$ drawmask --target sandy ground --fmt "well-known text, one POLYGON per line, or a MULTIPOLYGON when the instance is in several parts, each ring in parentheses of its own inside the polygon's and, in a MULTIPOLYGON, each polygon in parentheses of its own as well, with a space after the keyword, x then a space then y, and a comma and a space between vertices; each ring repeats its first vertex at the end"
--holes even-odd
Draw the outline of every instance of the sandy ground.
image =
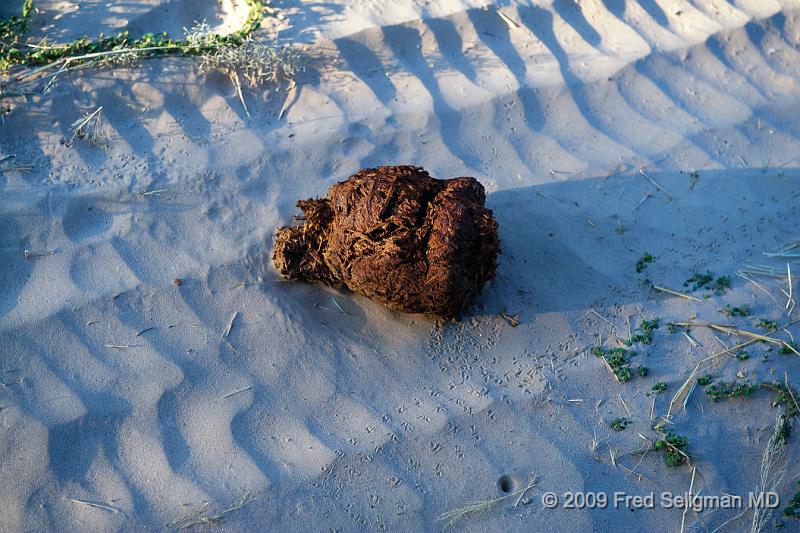
MULTIPOLYGON (((0 157, 16 156, 1 165, 31 165, 32 171, 0 174, 0 530, 148 530, 180 520, 205 502, 204 514, 219 512, 248 494, 257 499, 223 517, 219 529, 440 530, 437 515, 467 502, 503 496, 497 481, 508 474, 516 491, 536 476, 537 487, 456 524, 468 531, 680 531, 681 509, 544 509, 543 492, 587 491, 636 495, 686 492, 692 476, 689 466, 669 470, 655 451, 641 458, 627 453, 658 436, 650 413, 665 415, 670 398, 700 360, 739 339, 696 327, 690 337, 666 332, 666 322, 694 317, 754 330, 758 318, 787 322, 785 282, 757 279, 765 291, 735 275, 747 262, 785 268, 787 261, 762 255, 797 235, 800 164, 800 1, 696 0, 546 2, 275 0, 279 16, 265 22, 264 38, 297 43, 307 56, 307 68, 290 94, 266 88, 245 91, 250 120, 225 76, 197 74, 190 60, 155 60, 137 67, 87 71, 63 76, 46 97, 15 105, 0 127, 0 157), (280 281, 269 263, 274 230, 292 218, 295 200, 324 194, 328 186, 361 168, 394 163, 420 164, 438 178, 473 175, 484 183, 504 241, 498 274, 462 322, 444 324, 422 316, 397 315, 354 294, 280 281), (642 320, 658 317, 662 326, 637 358, 651 373, 621 385, 590 351, 593 345, 613 346, 642 320), (731 276, 732 290, 693 302, 649 290, 642 280, 679 290, 694 271, 731 276), (102 142, 65 144, 72 121, 103 105, 102 142), (732 320, 718 312, 725 305, 749 304, 753 317, 732 320), (626 431, 613 432, 608 423, 621 415, 633 421, 626 431), (656 259, 638 274, 635 261, 649 251, 656 259), (661 396, 646 395, 658 380, 670 386, 661 396), (514 328, 500 314, 520 315, 514 328)), ((765 391, 749 399, 712 403, 699 387, 669 427, 689 437, 697 492, 746 495, 758 485, 759 464, 777 413, 765 391)), ((102 31, 174 31, 203 17, 218 27, 236 27, 238 2, 132 2, 43 2, 32 31, 64 38, 102 31)), ((758 344, 747 361, 724 358, 709 371, 727 382, 785 379, 800 387, 800 358, 758 344)), ((742 510, 686 512, 685 527, 712 531, 742 510)), ((778 490, 785 503, 795 491, 800 470, 793 459, 778 490)), ((728 531, 749 530, 750 512, 726 526, 728 531)), ((797 458, 799 436, 791 436, 785 454, 797 458)), ((800 335, 796 326, 776 336, 800 335)))

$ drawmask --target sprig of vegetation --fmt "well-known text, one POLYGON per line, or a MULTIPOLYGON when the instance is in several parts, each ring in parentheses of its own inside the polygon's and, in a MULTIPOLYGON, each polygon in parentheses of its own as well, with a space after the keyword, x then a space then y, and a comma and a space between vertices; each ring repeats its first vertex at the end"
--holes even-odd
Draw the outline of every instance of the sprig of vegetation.
POLYGON ((688 437, 668 431, 664 434, 664 438, 656 441, 654 446, 658 450, 663 450, 663 458, 666 465, 672 468, 678 467, 684 463, 690 458, 686 451, 689 442, 688 437))
POLYGON ((798 345, 793 342, 788 342, 779 348, 778 353, 782 355, 787 355, 795 353, 798 351, 798 345))
POLYGON ((724 399, 731 399, 739 397, 749 397, 757 387, 751 384, 740 383, 720 381, 720 382, 711 385, 706 388, 706 394, 715 402, 724 399))
POLYGON ((779 327, 778 323, 775 321, 762 318, 757 324, 757 327, 764 329, 770 332, 776 331, 779 327))
POLYGON ((20 49, 24 35, 28 28, 30 23, 30 17, 33 10, 33 0, 24 0, 21 9, 21 14, 12 16, 6 19, 0 20, 0 72, 5 70, 23 55, 20 49))
POLYGON ((650 253, 645 253, 636 263, 636 272, 641 273, 646 267, 646 265, 653 262, 654 258, 650 253))
MULTIPOLYGON (((180 39, 173 39, 166 33, 147 33, 135 39, 126 31, 107 36, 101 33, 95 40, 85 36, 64 44, 50 44, 46 39, 32 47, 32 52, 24 53, 17 49, 15 53, 0 55, 0 73, 16 64, 22 64, 31 66, 52 64, 61 61, 68 61, 71 67, 90 62, 97 63, 120 61, 120 56, 137 59, 169 55, 198 56, 227 47, 236 47, 244 45, 248 37, 259 28, 263 17, 264 5, 258 0, 245 0, 249 7, 248 18, 238 30, 225 35, 207 33, 202 40, 180 39)), ((0 23, 0 28, 12 27, 15 38, 14 43, 19 44, 28 25, 29 16, 33 9, 33 0, 25 0, 22 18, 14 17, 0 23)), ((0 40, 5 41, 4 35, 0 29, 0 40)))
POLYGON ((706 386, 712 383, 714 378, 711 374, 706 374, 700 378, 698 378, 697 383, 702 386, 706 386))
POLYGON ((749 359, 750 357, 749 353, 745 350, 741 349, 734 353, 735 357, 739 360, 742 361, 749 359))
POLYGON ((713 279, 713 272, 708 271, 704 274, 700 273, 696 273, 691 277, 684 282, 683 286, 687 288, 691 286, 691 290, 697 290, 701 288, 710 283, 713 279))
POLYGON ((653 343, 653 334, 654 330, 659 328, 659 319, 654 319, 649 321, 647 320, 642 321, 639 327, 640 333, 634 334, 629 340, 625 341, 626 346, 630 346, 635 342, 641 342, 642 344, 649 345, 653 343))
POLYGON ((630 420, 624 417, 620 417, 615 419, 609 424, 610 428, 617 432, 625 430, 631 422, 630 420))
POLYGON ((797 402, 798 397, 792 389, 786 383, 778 381, 773 382, 765 382, 761 384, 762 388, 769 390, 777 394, 773 400, 773 406, 781 405, 785 406, 787 418, 791 418, 799 414, 800 414, 800 407, 797 402))
POLYGON ((748 306, 744 305, 736 307, 732 307, 729 303, 719 312, 727 316, 736 317, 746 317, 751 315, 750 310, 748 306))
POLYGON ((629 351, 622 348, 605 349, 599 346, 593 348, 592 353, 596 356, 602 358, 612 372, 621 383, 627 383, 633 376, 634 369, 640 376, 646 376, 649 372, 647 368, 643 366, 631 367, 630 362, 630 358, 636 355, 636 352, 632 350, 629 351))
POLYGON ((660 394, 666 391, 668 386, 666 382, 656 382, 651 388, 651 392, 656 394, 660 394))
POLYGON ((710 270, 705 273, 696 273, 682 284, 685 287, 691 287, 691 291, 696 291, 702 288, 712 289, 716 294, 721 295, 726 290, 731 288, 731 279, 727 276, 721 276, 714 279, 714 275, 710 270))

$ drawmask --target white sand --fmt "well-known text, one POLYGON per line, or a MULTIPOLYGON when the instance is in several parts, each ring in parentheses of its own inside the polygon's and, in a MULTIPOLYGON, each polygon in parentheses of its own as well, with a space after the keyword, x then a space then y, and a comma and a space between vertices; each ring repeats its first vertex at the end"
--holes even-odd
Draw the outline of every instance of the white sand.
MULTIPOLYGON (((16 104, 0 129, 0 166, 33 165, 33 171, 0 174, 0 531, 153 529, 181 519, 206 500, 217 511, 247 494, 258 498, 219 523, 232 530, 442 529, 435 517, 468 501, 497 497, 500 476, 539 477, 537 489, 457 524, 473 531, 680 530, 681 510, 543 510, 539 496, 546 491, 623 491, 635 495, 689 490, 690 468, 668 469, 654 451, 642 459, 626 453, 652 437, 650 386, 666 380, 670 390, 655 399, 658 415, 697 362, 738 339, 696 327, 688 338, 666 332, 665 322, 693 317, 754 329, 757 317, 787 321, 780 283, 761 280, 774 299, 734 274, 747 262, 786 266, 761 254, 797 235, 800 162, 800 1, 653 1, 515 2, 461 1, 274 1, 281 15, 264 26, 302 47, 311 59, 281 119, 287 95, 265 89, 245 91, 250 121, 224 75, 197 75, 189 60, 153 60, 135 68, 86 71, 63 77, 45 98, 16 104), (317 286, 281 282, 269 263, 274 230, 295 215, 295 200, 324 194, 328 186, 363 167, 399 163, 424 165, 435 177, 476 176, 485 184, 504 242, 498 275, 463 321, 443 325, 425 317, 394 314, 364 298, 317 286), (621 386, 588 348, 629 336, 627 323, 660 317, 655 344, 636 357, 651 371, 621 386), (698 303, 648 291, 642 279, 676 289, 694 272, 708 270, 733 278, 733 290, 698 303), (103 105, 105 148, 81 141, 65 147, 73 120, 103 105), (717 312, 725 303, 750 305, 754 319, 730 319, 717 312), (634 420, 626 432, 614 433, 608 422, 622 415, 634 420), (640 275, 634 263, 647 250, 657 259, 640 275), (499 313, 519 314, 521 325, 513 329, 499 313)), ((687 437, 702 494, 745 494, 757 485, 759 463, 775 417, 770 395, 712 404, 699 387, 670 426, 687 437)), ((173 31, 204 17, 217 28, 235 27, 240 3, 139 1, 116 8, 107 2, 43 2, 32 31, 67 38, 117 29, 173 31)), ((728 360, 710 371, 729 382, 739 374, 755 383, 785 376, 800 388, 800 359, 755 347, 749 361, 728 360)), ((686 515, 686 524, 713 530, 740 510, 686 515)), ((793 494, 800 470, 794 461, 780 490, 785 501, 793 494)), ((798 457, 797 433, 788 441, 787 456, 798 457)), ((750 512, 727 529, 748 530, 750 512)))

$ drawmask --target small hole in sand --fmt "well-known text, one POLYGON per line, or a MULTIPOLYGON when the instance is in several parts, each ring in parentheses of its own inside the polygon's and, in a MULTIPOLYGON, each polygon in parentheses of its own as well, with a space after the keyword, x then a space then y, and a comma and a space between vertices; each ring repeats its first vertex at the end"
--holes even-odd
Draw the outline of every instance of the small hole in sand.
POLYGON ((513 478, 507 475, 504 475, 499 478, 498 483, 498 489, 504 493, 511 493, 514 487, 514 482, 513 478))

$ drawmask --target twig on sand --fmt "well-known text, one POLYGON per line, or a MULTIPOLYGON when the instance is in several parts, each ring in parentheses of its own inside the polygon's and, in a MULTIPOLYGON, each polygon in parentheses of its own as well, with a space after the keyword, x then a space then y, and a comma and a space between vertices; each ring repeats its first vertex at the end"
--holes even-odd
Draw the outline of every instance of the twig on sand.
POLYGON ((17 165, 0 169, 0 174, 4 174, 8 172, 32 172, 34 167, 30 165, 17 165))
POLYGON ((119 350, 137 347, 140 345, 119 344, 105 344, 104 346, 107 348, 119 349, 121 349, 119 350))
POLYGON ((228 325, 223 333, 223 338, 227 338, 230 334, 235 321, 240 311, 236 311, 233 315, 228 324, 228 325))
POLYGON ((796 258, 800 257, 800 239, 795 239, 784 244, 773 252, 764 252, 764 255, 768 257, 792 258, 796 258))
MULTIPOLYGON (((699 361, 686 380, 673 397, 669 405, 668 412, 665 418, 669 420, 673 408, 676 402, 680 401, 683 396, 692 385, 694 378, 702 367, 707 363, 727 354, 737 351, 750 345, 760 340, 767 339, 774 341, 778 340, 771 337, 754 334, 754 338, 719 352, 713 354, 699 361)), ((779 330, 800 321, 800 316, 785 324, 782 328, 777 328, 779 330)), ((685 401, 683 404, 685 410, 685 401)))
POLYGON ((451 526, 461 519, 477 513, 482 512, 493 507, 499 503, 513 497, 518 497, 517 504, 526 492, 535 487, 539 482, 538 478, 534 478, 527 486, 519 490, 497 498, 486 500, 473 501, 462 507, 440 514, 437 521, 446 521, 447 525, 451 526))
POLYGON ((644 197, 636 204, 632 210, 632 213, 636 213, 641 206, 645 201, 654 196, 650 193, 646 193, 644 197))
POLYGON ((25 249, 23 255, 26 260, 32 258, 47 257, 55 255, 55 251, 43 251, 41 252, 37 251, 33 251, 25 249))
POLYGON ((108 504, 83 500, 72 498, 68 499, 74 503, 104 510, 109 511, 113 513, 118 513, 122 512, 121 510, 108 504))
POLYGON ((698 302, 704 301, 699 298, 663 287, 655 285, 650 286, 655 290, 676 296, 685 299, 698 302))
MULTIPOLYGON (((683 533, 685 532, 685 524, 686 516, 691 506, 687 505, 684 510, 682 514, 681 524, 680 528, 680 532, 683 533)), ((693 495, 693 489, 695 480, 696 472, 696 467, 692 467, 692 475, 688 495, 691 499, 693 495)))
POLYGON ((497 13, 504 22, 512 29, 519 29, 521 26, 515 21, 506 15, 506 14, 499 10, 497 10, 497 13))
POLYGON ((499 316, 508 322, 512 327, 516 327, 520 325, 519 315, 511 315, 505 312, 500 312, 499 316))
POLYGON ((651 178, 643 168, 639 168, 639 173, 643 176, 652 184, 659 190, 667 194, 670 199, 673 195, 666 189, 660 185, 652 178, 651 178))
POLYGON ((578 321, 582 320, 590 313, 594 314, 596 316, 605 322, 610 325, 612 324, 610 320, 609 320, 592 308, 591 308, 579 318, 578 321))
POLYGON ((618 393, 619 398, 623 406, 627 413, 630 418, 633 418, 633 414, 624 400, 621 394, 622 393, 618 393))
MULTIPOLYGON (((713 323, 699 322, 676 322, 672 325, 683 327, 695 327, 700 326, 705 327, 731 335, 735 335, 742 336, 784 347, 798 355, 800 354, 789 342, 745 330, 713 323)), ((796 319, 782 328, 778 328, 778 330, 782 329, 800 319, 796 319)), ((720 342, 725 347, 724 343, 720 342)))
POLYGON ((731 352, 745 347, 756 342, 755 338, 751 340, 732 347, 728 349, 718 352, 701 360, 694 368, 687 379, 673 397, 669 405, 668 412, 665 418, 669 419, 674 405, 683 395, 691 385, 693 383, 693 379, 703 365, 715 359, 731 352))
POLYGON ((693 347, 695 347, 699 346, 699 343, 689 335, 686 331, 682 331, 682 333, 687 339, 693 347))
MULTIPOLYGON (((751 283, 760 290, 766 294, 769 298, 773 300, 776 305, 779 305, 779 303, 775 297, 760 284, 751 278, 750 274, 756 273, 750 270, 743 269, 738 272, 737 275, 751 283)), ((760 274, 761 275, 770 275, 765 273, 760 274)))
POLYGON ((252 386, 249 386, 242 388, 224 395, 222 398, 225 399, 245 391, 252 389, 252 386))
POLYGON ((218 523, 223 519, 225 515, 238 510, 242 508, 256 499, 255 497, 246 494, 235 501, 226 508, 216 512, 210 510, 210 503, 206 501, 197 506, 194 511, 188 515, 174 522, 167 524, 166 528, 183 529, 199 525, 209 524, 213 525, 218 523))
POLYGON ((240 79, 239 76, 238 71, 232 68, 229 72, 229 76, 235 88, 238 97, 249 120, 252 118, 245 102, 240 79))
POLYGON ((168 189, 158 189, 154 190, 151 190, 138 193, 142 196, 151 196, 163 193, 168 191, 168 189))
POLYGON ((293 80, 292 80, 289 87, 287 92, 287 96, 281 108, 278 116, 278 120, 281 120, 286 112, 289 108, 294 100, 295 93, 297 89, 297 83, 293 80))
POLYGON ((337 309, 339 313, 347 315, 348 313, 344 311, 344 310, 340 305, 337 300, 333 297, 330 298, 337 309))

